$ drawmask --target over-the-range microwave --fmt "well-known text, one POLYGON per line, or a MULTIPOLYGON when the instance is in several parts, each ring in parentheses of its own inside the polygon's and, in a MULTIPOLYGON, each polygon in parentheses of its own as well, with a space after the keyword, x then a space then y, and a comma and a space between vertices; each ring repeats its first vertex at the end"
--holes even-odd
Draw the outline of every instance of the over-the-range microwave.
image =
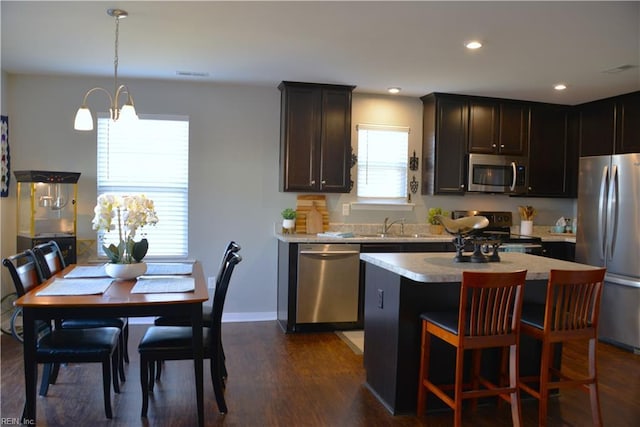
POLYGON ((468 166, 468 184, 467 191, 474 192, 502 193, 509 194, 522 194, 526 193, 528 184, 528 161, 527 157, 502 155, 470 154, 468 166))

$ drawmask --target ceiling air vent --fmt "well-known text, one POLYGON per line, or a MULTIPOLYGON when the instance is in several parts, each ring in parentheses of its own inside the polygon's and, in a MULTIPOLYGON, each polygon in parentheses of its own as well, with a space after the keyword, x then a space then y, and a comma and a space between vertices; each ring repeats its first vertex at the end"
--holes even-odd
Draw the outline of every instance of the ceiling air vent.
POLYGON ((185 71, 176 71, 176 75, 180 76, 191 77, 209 77, 209 73, 207 72, 203 72, 185 71))
POLYGON ((609 69, 602 71, 605 73, 614 74, 618 73, 634 68, 636 68, 636 66, 628 64, 627 64, 609 69))

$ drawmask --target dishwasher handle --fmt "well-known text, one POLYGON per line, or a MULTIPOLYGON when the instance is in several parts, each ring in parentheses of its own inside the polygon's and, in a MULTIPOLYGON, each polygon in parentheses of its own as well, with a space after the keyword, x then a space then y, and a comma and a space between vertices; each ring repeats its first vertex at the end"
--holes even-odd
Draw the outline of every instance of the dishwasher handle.
POLYGON ((302 250, 298 253, 302 254, 321 255, 336 255, 355 254, 359 254, 360 252, 356 250, 350 251, 322 251, 306 250, 302 250))

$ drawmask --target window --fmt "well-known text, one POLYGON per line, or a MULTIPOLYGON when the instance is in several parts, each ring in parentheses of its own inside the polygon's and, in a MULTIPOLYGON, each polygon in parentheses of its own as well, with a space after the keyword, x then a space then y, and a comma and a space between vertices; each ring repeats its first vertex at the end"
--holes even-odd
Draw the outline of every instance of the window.
POLYGON ((407 169, 409 128, 399 127, 359 124, 357 128, 358 132, 358 158, 357 181, 357 196, 372 198, 405 198, 407 194, 407 169))
MULTIPOLYGON (((142 116, 139 121, 129 122, 120 121, 115 123, 106 117, 98 119, 97 139, 98 143, 97 156, 97 194, 109 193, 122 195, 131 194, 143 194, 153 200, 159 220, 155 226, 146 226, 138 232, 149 240, 149 257, 186 257, 188 253, 188 174, 189 122, 187 117, 142 116)), ((117 233, 107 233, 99 232, 98 237, 98 254, 103 257, 102 244, 117 243, 118 238, 117 233)))

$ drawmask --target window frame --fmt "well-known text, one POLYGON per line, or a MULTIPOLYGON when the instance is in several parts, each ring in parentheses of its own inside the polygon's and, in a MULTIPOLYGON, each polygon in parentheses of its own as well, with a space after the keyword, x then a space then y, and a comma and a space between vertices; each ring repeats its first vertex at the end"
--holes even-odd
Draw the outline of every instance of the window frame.
MULTIPOLYGON (((139 122, 148 121, 164 122, 159 125, 153 124, 155 133, 148 130, 139 130, 140 134, 123 136, 119 135, 117 127, 127 123, 112 122, 107 114, 99 114, 98 119, 96 137, 97 144, 96 155, 96 188, 97 196, 104 194, 144 194, 153 201, 159 220, 157 225, 144 227, 138 230, 135 240, 145 237, 149 239, 149 251, 145 259, 187 259, 189 251, 189 150, 190 121, 188 116, 148 114, 139 115, 139 122), (131 169, 140 157, 143 153, 147 167, 138 172, 137 177, 155 170, 162 171, 162 177, 153 174, 131 185, 131 179, 136 179, 136 173, 131 169), (167 130, 163 125, 173 121, 181 123, 175 126, 176 134, 168 132, 159 132, 159 129, 167 130), (167 179, 167 171, 173 169, 176 173, 175 177, 167 179), (118 169, 118 160, 132 163, 118 169), (135 145, 131 144, 132 139, 136 141, 135 145), (150 163, 157 167, 149 167, 150 163), (110 158, 116 156, 115 161, 110 158)), ((97 241, 96 250, 98 258, 105 258, 102 248, 102 244, 117 243, 117 232, 96 231, 97 241)))
MULTIPOLYGON (((356 125, 358 144, 358 157, 356 183, 356 194, 359 204, 403 204, 407 199, 409 195, 408 183, 409 167, 408 163, 409 143, 410 128, 407 126, 398 126, 363 123, 356 125), (400 180, 400 184, 404 183, 404 185, 399 185, 398 188, 402 188, 402 194, 395 196, 391 195, 364 195, 360 193, 361 187, 361 174, 366 172, 362 171, 363 164, 365 168, 369 165, 363 158, 362 151, 362 138, 361 131, 386 132, 393 132, 405 134, 406 140, 406 145, 397 156, 397 164, 402 166, 402 171, 394 176, 400 180)), ((386 170, 393 169, 392 162, 388 163, 386 170)))

